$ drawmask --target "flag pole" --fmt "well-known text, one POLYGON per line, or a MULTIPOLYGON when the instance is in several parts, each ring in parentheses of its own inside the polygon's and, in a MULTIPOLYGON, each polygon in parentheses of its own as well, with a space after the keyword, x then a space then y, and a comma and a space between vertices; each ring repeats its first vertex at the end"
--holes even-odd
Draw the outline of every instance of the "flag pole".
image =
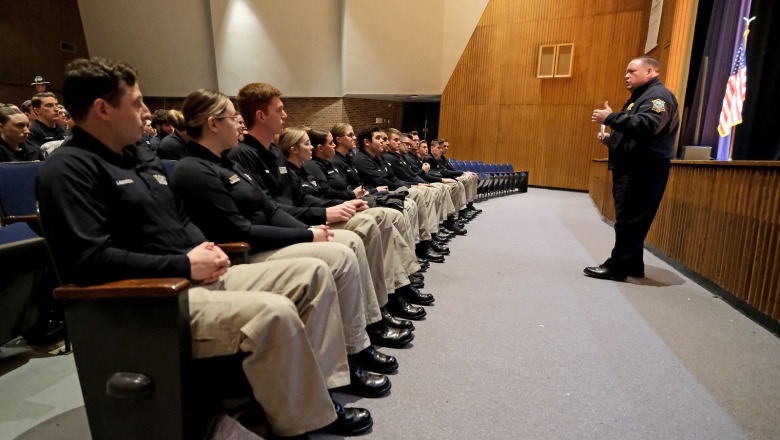
MULTIPOLYGON (((747 39, 750 31, 749 28, 750 24, 757 17, 743 17, 746 23, 746 28, 743 34, 743 45, 745 52, 747 49, 747 39)), ((731 127, 731 134, 729 156, 729 160, 732 160, 735 141, 736 124, 731 127)), ((746 54, 742 55, 746 57, 746 54)))
POLYGON ((733 157, 733 152, 735 140, 735 136, 736 126, 735 126, 731 128, 731 130, 730 147, 728 160, 731 161, 733 157))

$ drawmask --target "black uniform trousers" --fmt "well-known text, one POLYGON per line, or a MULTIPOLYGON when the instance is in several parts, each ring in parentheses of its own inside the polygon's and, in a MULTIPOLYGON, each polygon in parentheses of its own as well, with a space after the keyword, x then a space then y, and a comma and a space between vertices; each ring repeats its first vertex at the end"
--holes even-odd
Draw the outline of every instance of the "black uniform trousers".
POLYGON ((613 169, 613 196, 615 204, 616 220, 614 228, 616 237, 615 244, 610 258, 603 264, 614 271, 632 275, 644 275, 643 253, 645 240, 662 199, 668 179, 670 170, 670 161, 665 159, 642 162, 632 169, 628 170, 620 169, 613 169))

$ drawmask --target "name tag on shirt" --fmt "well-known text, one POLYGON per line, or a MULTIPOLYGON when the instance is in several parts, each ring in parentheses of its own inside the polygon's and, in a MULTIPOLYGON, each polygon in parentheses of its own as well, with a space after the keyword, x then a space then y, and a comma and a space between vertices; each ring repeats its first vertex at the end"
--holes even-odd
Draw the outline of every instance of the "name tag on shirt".
POLYGON ((123 179, 121 180, 116 181, 116 185, 119 186, 135 183, 134 182, 132 179, 123 179))
POLYGON ((335 170, 331 170, 326 173, 328 174, 332 174, 336 171, 335 170))
POLYGON ((279 173, 282 174, 286 174, 287 172, 287 168, 285 167, 279 167, 279 173))
POLYGON ((229 182, 232 186, 233 185, 237 184, 240 180, 239 176, 235 174, 229 177, 229 182))
MULTIPOLYGON (((250 175, 246 174, 247 173, 243 173, 243 174, 248 181, 252 181, 253 180, 250 175)), ((268 172, 268 170, 265 171, 268 172)))

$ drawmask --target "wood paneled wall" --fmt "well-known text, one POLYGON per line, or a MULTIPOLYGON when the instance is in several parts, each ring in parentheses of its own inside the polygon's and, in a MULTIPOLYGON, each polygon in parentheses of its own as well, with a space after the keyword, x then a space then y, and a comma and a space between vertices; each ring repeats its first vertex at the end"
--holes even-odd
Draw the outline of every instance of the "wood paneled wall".
MULTIPOLYGON (((487 7, 442 96, 440 134, 450 140, 452 157, 461 159, 503 163, 508 161, 517 169, 529 170, 530 183, 534 185, 586 190, 591 158, 606 156, 606 149, 594 139, 599 127, 590 122, 590 113, 606 101, 614 108, 620 108, 628 96, 624 83, 625 66, 631 58, 643 54, 650 0, 606 0, 598 2, 582 2, 574 0, 529 1, 525 0, 491 0, 487 7), (572 78, 540 79, 535 78, 538 48, 541 44, 570 43, 575 45, 572 78)), ((669 57, 677 1, 691 3, 692 0, 666 0, 664 9, 658 47, 649 53, 665 62, 669 57)))
MULTIPOLYGON (((704 278, 729 292, 736 298, 767 317, 777 325, 780 320, 780 222, 780 162, 749 162, 673 161, 669 182, 660 208, 646 241, 670 257, 704 278)), ((614 221, 614 210, 611 192, 611 178, 606 161, 593 161, 591 167, 589 191, 594 202, 604 217, 614 221)))
POLYGON ((48 90, 58 92, 61 87, 65 64, 71 59, 89 57, 77 0, 39 0, 34 2, 20 1, 3 1, 0 5, 0 46, 2 50, 0 66, 0 102, 10 102, 18 105, 35 95, 35 89, 29 85, 37 74, 43 77, 50 82, 48 90), (76 52, 66 52, 60 49, 60 42, 68 42, 75 44, 76 52))

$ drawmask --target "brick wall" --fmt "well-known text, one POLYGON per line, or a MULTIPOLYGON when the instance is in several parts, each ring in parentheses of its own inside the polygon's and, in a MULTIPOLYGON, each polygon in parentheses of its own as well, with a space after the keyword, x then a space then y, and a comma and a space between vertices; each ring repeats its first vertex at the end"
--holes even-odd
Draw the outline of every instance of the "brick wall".
MULTIPOLYGON (((283 97, 285 110, 288 115, 287 126, 309 126, 314 128, 327 129, 340 122, 346 122, 352 125, 357 130, 372 123, 384 128, 395 127, 400 129, 403 117, 403 103, 398 102, 367 99, 347 98, 317 98, 283 97), (377 118, 388 121, 380 124, 375 123, 377 118)), ((184 98, 144 97, 145 102, 152 112, 158 108, 173 109, 180 109, 184 98)))
POLYGON ((352 125, 357 130, 369 124, 374 124, 378 117, 388 121, 378 125, 382 127, 400 127, 403 115, 403 104, 398 102, 365 99, 347 98, 304 98, 282 97, 288 114, 288 126, 295 126, 306 125, 316 128, 328 129, 335 124, 341 122, 346 122, 352 125))

